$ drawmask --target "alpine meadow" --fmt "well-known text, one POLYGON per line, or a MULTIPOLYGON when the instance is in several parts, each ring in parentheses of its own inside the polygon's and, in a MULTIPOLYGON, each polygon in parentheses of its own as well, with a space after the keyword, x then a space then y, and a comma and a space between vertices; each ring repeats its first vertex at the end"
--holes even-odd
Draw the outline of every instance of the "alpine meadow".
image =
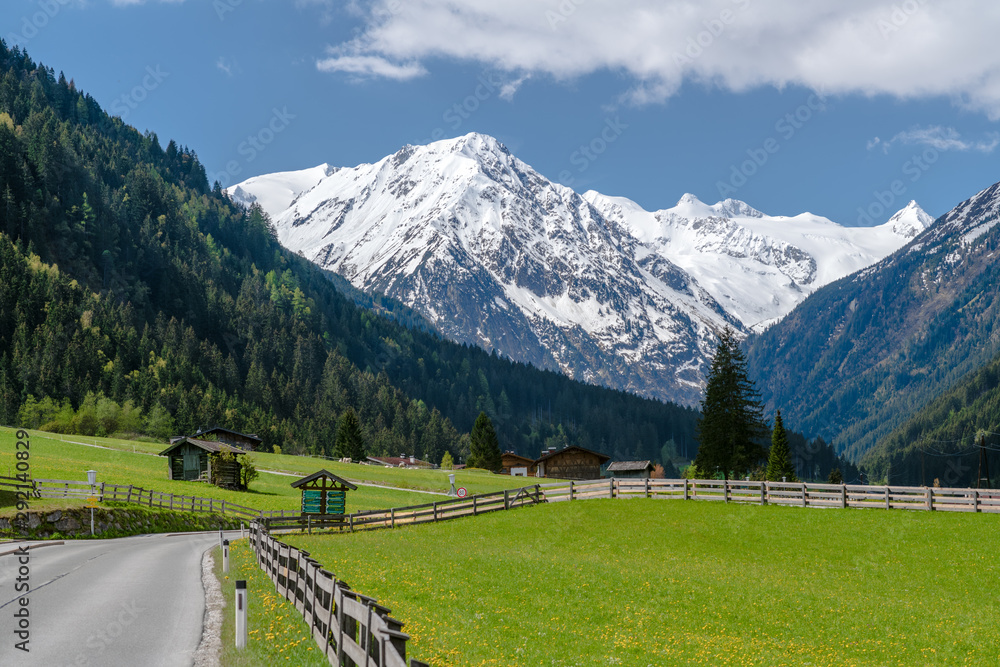
POLYGON ((239 0, 9 0, 0 14, 0 665, 322 666, 351 667, 997 666, 1000 662, 1000 288, 1000 57, 995 47, 1000 5, 953 0, 796 3, 740 0, 243 2, 239 0))

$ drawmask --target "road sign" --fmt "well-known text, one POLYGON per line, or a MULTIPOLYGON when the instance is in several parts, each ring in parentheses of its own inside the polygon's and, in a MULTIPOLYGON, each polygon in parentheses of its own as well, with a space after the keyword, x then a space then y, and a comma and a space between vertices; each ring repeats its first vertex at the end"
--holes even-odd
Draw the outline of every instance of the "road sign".
POLYGON ((461 487, 457 489, 457 494, 459 498, 463 498, 467 496, 467 490, 463 487, 461 487))
POLYGON ((99 498, 95 496, 92 496, 87 499, 89 503, 88 507, 93 508, 98 508, 98 506, 99 498))

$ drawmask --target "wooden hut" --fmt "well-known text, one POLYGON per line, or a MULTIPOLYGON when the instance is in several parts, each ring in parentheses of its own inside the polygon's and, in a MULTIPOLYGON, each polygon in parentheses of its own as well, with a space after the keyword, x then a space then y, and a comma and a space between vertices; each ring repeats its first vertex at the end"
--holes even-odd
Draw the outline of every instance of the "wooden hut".
POLYGON ((570 446, 561 450, 548 452, 535 461, 538 477, 548 477, 577 480, 592 480, 601 478, 601 466, 612 457, 577 446, 570 446))
POLYGON ((168 457, 168 469, 169 479, 191 481, 195 480, 214 481, 219 486, 230 488, 241 488, 240 471, 241 466, 238 462, 238 457, 246 455, 246 451, 220 442, 199 440, 191 437, 183 437, 173 441, 169 447, 159 454, 168 457), (214 460, 215 469, 213 471, 213 455, 224 452, 233 453, 237 458, 236 464, 214 460))
POLYGON ((343 516, 346 512, 346 490, 356 490, 357 486, 344 479, 337 476, 324 469, 316 472, 291 483, 292 488, 302 489, 301 510, 302 514, 343 516))
POLYGON ((518 476, 536 476, 537 468, 533 459, 521 456, 513 452, 505 452, 502 456, 502 474, 518 476))
POLYGON ((611 476, 617 478, 636 478, 645 479, 650 478, 655 467, 651 461, 619 461, 613 462, 607 467, 606 471, 611 476))

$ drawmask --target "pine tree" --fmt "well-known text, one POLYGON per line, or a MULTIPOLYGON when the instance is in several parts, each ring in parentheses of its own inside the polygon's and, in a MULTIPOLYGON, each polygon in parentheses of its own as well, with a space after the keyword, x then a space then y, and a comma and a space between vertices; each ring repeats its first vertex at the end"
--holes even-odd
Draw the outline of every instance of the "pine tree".
POLYGON ((701 408, 701 417, 697 425, 699 447, 695 462, 696 468, 709 476, 720 471, 727 480, 732 475, 742 474, 751 469, 767 456, 761 442, 766 438, 767 426, 763 417, 763 407, 753 382, 747 377, 746 360, 732 329, 727 327, 721 335, 711 367, 701 408))
POLYGON ((770 450, 766 474, 766 480, 771 481, 779 481, 798 482, 791 459, 788 437, 784 428, 780 410, 776 414, 774 428, 772 434, 772 445, 770 450))
POLYGON ((342 416, 337 433, 334 451, 334 456, 338 458, 349 458, 353 461, 357 462, 365 460, 365 450, 364 441, 357 416, 353 409, 349 407, 342 416))
POLYGON ((486 412, 481 412, 476 420, 470 435, 470 452, 467 462, 468 467, 481 468, 492 471, 498 471, 502 466, 500 445, 492 423, 486 412))

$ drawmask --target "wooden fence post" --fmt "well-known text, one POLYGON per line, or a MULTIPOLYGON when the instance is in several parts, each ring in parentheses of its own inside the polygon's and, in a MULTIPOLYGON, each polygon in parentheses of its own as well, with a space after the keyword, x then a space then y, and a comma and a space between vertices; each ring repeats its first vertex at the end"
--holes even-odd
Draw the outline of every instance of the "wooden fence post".
POLYGON ((885 509, 891 509, 890 502, 890 489, 888 483, 885 487, 885 509))
POLYGON ((929 487, 925 489, 925 495, 926 511, 934 511, 933 502, 933 496, 932 489, 929 487))
POLYGON ((730 492, 729 481, 724 479, 723 492, 724 490, 724 499, 727 504, 730 498, 729 493, 730 492))
POLYGON ((570 479, 569 486, 569 499, 570 501, 574 500, 574 481, 570 479))
POLYGON ((650 482, 649 477, 645 478, 645 497, 648 499, 650 496, 650 482))
POLYGON ((689 494, 688 481, 686 478, 683 480, 684 494, 684 500, 689 500, 689 494))
POLYGON ((973 492, 973 500, 974 512, 976 513, 980 512, 979 497, 978 490, 974 489, 973 492))
POLYGON ((614 488, 615 478, 611 477, 609 481, 609 499, 614 499, 614 488))
POLYGON ((807 507, 807 491, 806 484, 804 481, 801 485, 802 489, 802 507, 807 507))
POLYGON ((391 508, 390 513, 390 517, 391 523, 390 527, 393 528, 395 527, 395 508, 391 508))
POLYGON ((761 481, 760 494, 760 505, 765 505, 766 503, 765 492, 767 481, 761 481))
POLYGON ((474 495, 473 498, 473 516, 477 516, 478 511, 477 506, 478 495, 474 495))
POLYGON ((505 511, 510 509, 509 504, 509 491, 505 489, 504 492, 504 507, 505 511))
POLYGON ((437 502, 433 502, 433 510, 432 514, 434 523, 438 521, 437 508, 437 502))
POLYGON ((126 501, 126 503, 130 503, 131 501, 132 490, 133 488, 131 484, 128 489, 128 493, 126 501))
POLYGON ((842 484, 841 493, 841 509, 847 509, 847 503, 846 484, 842 484))

